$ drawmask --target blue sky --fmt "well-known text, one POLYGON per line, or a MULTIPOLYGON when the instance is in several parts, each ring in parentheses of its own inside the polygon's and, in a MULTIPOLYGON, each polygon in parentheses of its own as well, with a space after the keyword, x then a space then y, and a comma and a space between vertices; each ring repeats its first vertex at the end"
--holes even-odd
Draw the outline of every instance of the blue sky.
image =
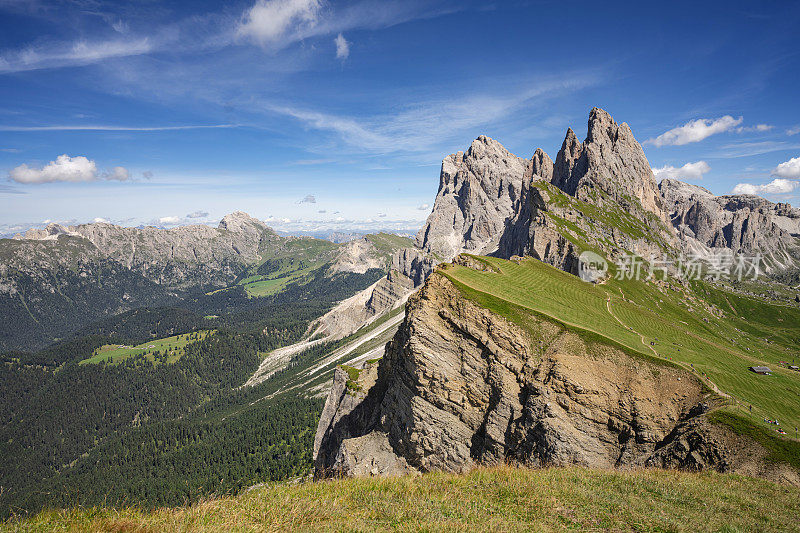
POLYGON ((211 223, 233 210, 244 210, 280 228, 415 228, 426 218, 437 189, 440 162, 445 155, 465 148, 481 133, 497 139, 513 152, 528 158, 540 146, 554 158, 569 125, 583 137, 590 108, 597 105, 631 126, 658 175, 682 178, 717 193, 752 192, 800 206, 800 30, 800 2, 603 2, 495 2, 391 0, 266 0, 181 2, 76 0, 0 0, 0 234, 51 221, 85 222, 100 218, 125 225, 211 223))

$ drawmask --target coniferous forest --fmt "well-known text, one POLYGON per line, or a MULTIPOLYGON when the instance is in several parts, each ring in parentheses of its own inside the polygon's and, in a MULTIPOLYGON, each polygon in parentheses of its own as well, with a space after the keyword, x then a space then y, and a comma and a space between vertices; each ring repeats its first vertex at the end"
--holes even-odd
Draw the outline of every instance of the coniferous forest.
POLYGON ((240 389, 268 351, 297 341, 307 333, 310 322, 325 312, 335 302, 378 278, 379 270, 362 274, 346 274, 332 279, 319 272, 307 283, 270 298, 249 298, 237 288, 214 295, 202 295, 181 301, 180 306, 139 308, 90 323, 60 342, 35 352, 6 352, 0 358, 0 457, 0 516, 37 511, 45 506, 90 505, 103 502, 144 506, 177 505, 210 494, 230 493, 258 483, 307 474, 310 466, 313 437, 323 400, 296 394, 275 394, 304 355, 300 353, 289 367, 256 387, 240 389), (185 335, 185 345, 176 351, 150 349, 133 356, 86 365, 85 361, 101 347, 134 345, 174 335, 185 335), (175 352, 181 356, 170 362, 175 352))

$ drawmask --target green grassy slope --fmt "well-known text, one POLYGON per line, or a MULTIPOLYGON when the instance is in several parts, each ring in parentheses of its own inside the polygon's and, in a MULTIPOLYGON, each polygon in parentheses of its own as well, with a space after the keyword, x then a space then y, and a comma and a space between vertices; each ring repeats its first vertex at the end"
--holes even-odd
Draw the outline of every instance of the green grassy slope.
POLYGON ((82 360, 78 364, 97 364, 105 362, 116 365, 129 358, 136 355, 144 354, 146 359, 156 362, 155 352, 167 352, 166 362, 171 364, 179 360, 182 355, 187 344, 204 339, 211 332, 203 330, 197 332, 178 335, 160 339, 155 339, 135 346, 117 345, 104 345, 95 350, 92 357, 82 360))
POLYGON ((605 284, 593 285, 533 259, 526 259, 518 263, 492 258, 478 258, 492 268, 485 272, 461 266, 450 266, 440 271, 456 283, 468 297, 501 314, 514 318, 513 307, 542 314, 574 328, 595 334, 647 357, 654 357, 666 364, 678 364, 701 377, 708 386, 731 396, 731 408, 764 431, 775 434, 776 426, 765 423, 764 418, 779 420, 782 428, 794 438, 794 426, 800 426, 800 374, 778 365, 778 361, 791 361, 796 356, 800 335, 800 309, 722 292, 710 284, 698 282, 688 287, 676 284, 610 280, 605 284), (748 371, 751 365, 767 365, 775 372, 770 376, 760 376, 748 371))
POLYGON ((473 530, 516 531, 608 530, 625 531, 771 531, 796 529, 800 503, 800 490, 750 478, 717 474, 692 474, 669 471, 604 471, 564 468, 535 470, 502 467, 476 470, 462 476, 437 473, 420 477, 352 479, 316 483, 270 484, 237 496, 210 500, 188 507, 147 512, 134 509, 78 509, 44 512, 32 518, 4 523, 0 529, 10 531, 361 531, 386 530, 463 531, 473 530))

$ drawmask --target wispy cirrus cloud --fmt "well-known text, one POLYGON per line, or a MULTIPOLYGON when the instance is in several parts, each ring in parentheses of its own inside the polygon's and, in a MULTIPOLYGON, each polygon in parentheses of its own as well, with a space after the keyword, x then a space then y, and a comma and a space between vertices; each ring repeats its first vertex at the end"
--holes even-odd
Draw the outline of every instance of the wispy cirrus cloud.
POLYGON ((58 125, 26 126, 0 125, 0 131, 11 132, 63 131, 97 131, 142 132, 173 131, 201 129, 218 129, 237 128, 242 126, 235 124, 213 124, 211 125, 189 125, 167 126, 128 126, 106 125, 58 125))
MULTIPOLYGON (((140 56, 163 52, 222 49, 244 41, 249 41, 277 51, 303 40, 336 35, 346 31, 358 29, 376 30, 418 19, 431 18, 461 10, 462 6, 450 1, 440 2, 436 5, 420 0, 362 0, 342 6, 332 4, 324 0, 258 0, 237 18, 226 12, 188 17, 178 21, 159 25, 155 23, 148 32, 135 34, 126 22, 116 19, 109 22, 115 33, 110 37, 79 38, 71 41, 44 40, 15 49, 0 51, 0 74, 47 69, 85 66, 115 59, 140 56)), ((341 45, 337 41, 337 57, 344 58, 349 52, 349 44, 345 40, 341 45)))
POLYGON ((37 47, 31 46, 15 51, 10 51, 0 54, 0 73, 11 73, 53 68, 87 65, 108 59, 141 55, 152 52, 155 46, 151 38, 146 37, 137 39, 100 41, 90 42, 81 40, 71 43, 54 43, 37 47))
POLYGON ((432 99, 409 104, 392 114, 378 113, 366 116, 344 116, 287 105, 263 104, 266 111, 294 118, 311 128, 330 132, 336 135, 345 143, 356 149, 376 153, 386 153, 402 151, 420 152, 462 136, 465 131, 473 133, 490 123, 502 119, 523 108, 541 104, 550 98, 598 84, 601 76, 593 72, 576 72, 558 75, 543 79, 521 82, 515 87, 497 87, 485 92, 432 99))
POLYGON ((451 1, 431 2, 420 0, 362 0, 344 5, 331 3, 325 0, 257 0, 243 15, 235 30, 237 36, 254 42, 266 48, 280 49, 302 40, 340 34, 346 31, 362 29, 373 30, 390 27, 414 20, 435 18, 465 9, 463 5, 451 1))
POLYGON ((730 143, 722 146, 719 151, 713 153, 710 157, 725 159, 746 157, 787 150, 800 149, 800 144, 781 141, 761 141, 759 142, 744 142, 730 143))

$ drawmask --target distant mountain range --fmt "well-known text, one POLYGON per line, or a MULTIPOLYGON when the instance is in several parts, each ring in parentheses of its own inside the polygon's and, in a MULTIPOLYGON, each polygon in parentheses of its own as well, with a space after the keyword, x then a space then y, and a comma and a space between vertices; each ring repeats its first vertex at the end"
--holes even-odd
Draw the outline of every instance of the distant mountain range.
POLYGON ((28 349, 41 347, 95 320, 139 307, 172 306, 227 288, 242 290, 250 296, 270 295, 306 280, 318 270, 329 276, 387 271, 392 253, 411 241, 395 235, 385 234, 358 237, 341 244, 309 237, 288 237, 279 235, 264 223, 239 211, 224 217, 216 228, 203 225, 183 226, 172 229, 122 227, 107 223, 95 223, 72 226, 50 224, 42 229, 32 229, 9 240, 0 240, 0 308, 9 319, 0 326, 0 349, 28 349))

